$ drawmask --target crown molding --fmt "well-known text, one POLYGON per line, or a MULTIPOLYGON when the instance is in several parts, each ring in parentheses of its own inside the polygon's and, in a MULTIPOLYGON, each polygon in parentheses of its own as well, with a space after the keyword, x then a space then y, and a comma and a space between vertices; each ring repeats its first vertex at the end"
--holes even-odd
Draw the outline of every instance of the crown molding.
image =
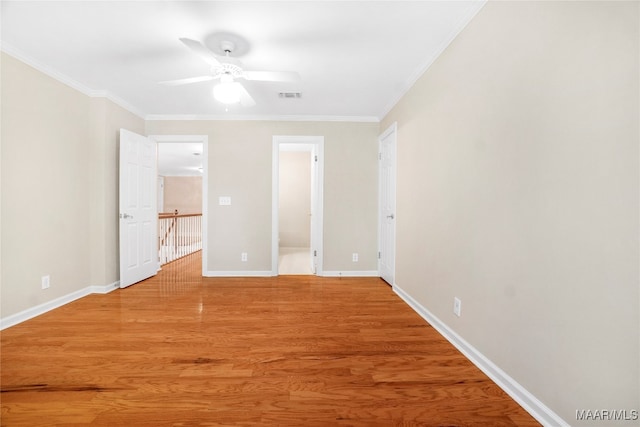
POLYGON ((2 40, 0 47, 0 50, 50 77, 88 96, 94 91, 88 87, 69 77, 61 73, 49 66, 40 62, 29 56, 13 46, 2 40))
POLYGON ((107 99, 142 119, 145 119, 145 113, 117 96, 105 90, 94 90, 49 66, 32 58, 13 46, 2 40, 0 47, 1 51, 26 64, 46 75, 62 83, 83 94, 92 98, 103 98, 107 99))
POLYGON ((449 35, 439 47, 410 77, 403 86, 398 96, 392 99, 382 111, 379 116, 381 120, 385 118, 402 98, 405 96, 418 80, 421 76, 422 77, 435 61, 445 50, 462 31, 484 6, 488 0, 476 0, 474 5, 465 16, 460 19, 449 35))
POLYGON ((90 97, 99 98, 104 98, 110 100, 110 101, 128 111, 142 119, 145 120, 146 113, 119 97, 107 91, 103 90, 96 91, 92 91, 89 95, 90 97))
POLYGON ((314 122, 352 122, 375 123, 380 123, 380 118, 373 116, 334 116, 312 115, 218 115, 181 115, 177 114, 173 115, 157 115, 151 114, 144 116, 145 120, 152 121, 288 121, 301 122, 305 121, 314 122))

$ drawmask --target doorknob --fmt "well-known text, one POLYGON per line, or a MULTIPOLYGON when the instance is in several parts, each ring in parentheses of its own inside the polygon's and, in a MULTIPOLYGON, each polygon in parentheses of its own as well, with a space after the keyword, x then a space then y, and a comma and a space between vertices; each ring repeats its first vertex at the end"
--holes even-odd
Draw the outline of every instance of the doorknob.
POLYGON ((390 219, 394 219, 394 214, 391 214, 386 216, 388 217, 386 218, 390 219))
POLYGON ((120 214, 120 218, 123 219, 133 219, 133 216, 126 213, 122 214, 120 214))

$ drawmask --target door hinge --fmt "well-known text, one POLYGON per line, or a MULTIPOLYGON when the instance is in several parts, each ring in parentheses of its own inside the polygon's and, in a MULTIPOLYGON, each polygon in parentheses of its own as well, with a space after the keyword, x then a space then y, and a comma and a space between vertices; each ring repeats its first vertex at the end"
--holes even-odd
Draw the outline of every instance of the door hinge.
POLYGON ((382 158, 382 154, 380 151, 378 155, 379 160, 383 159, 382 158))
POLYGON ((314 249, 313 254, 314 257, 317 256, 317 250, 315 250, 314 249))
POLYGON ((314 157, 314 161, 317 162, 318 162, 318 157, 316 154, 314 157))
POLYGON ((381 253, 379 250, 378 255, 378 259, 381 259, 381 253))

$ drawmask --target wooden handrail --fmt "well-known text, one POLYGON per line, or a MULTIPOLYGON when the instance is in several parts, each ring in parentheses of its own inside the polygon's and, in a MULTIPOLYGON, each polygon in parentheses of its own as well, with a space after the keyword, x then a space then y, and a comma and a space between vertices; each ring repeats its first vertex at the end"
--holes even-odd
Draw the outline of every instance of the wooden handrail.
POLYGON ((187 217, 202 216, 202 214, 201 213, 189 214, 173 214, 159 213, 159 218, 180 218, 187 217))
POLYGON ((176 208, 173 212, 169 212, 159 213, 159 217, 161 218, 166 217, 171 217, 179 214, 178 208, 177 210, 176 208))

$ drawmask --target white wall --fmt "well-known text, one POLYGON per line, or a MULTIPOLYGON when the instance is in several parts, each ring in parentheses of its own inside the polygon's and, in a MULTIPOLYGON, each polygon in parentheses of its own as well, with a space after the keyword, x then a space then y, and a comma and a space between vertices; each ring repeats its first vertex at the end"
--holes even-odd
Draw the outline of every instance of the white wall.
MULTIPOLYGON (((398 121, 397 285, 570 424, 587 425, 576 421, 576 409, 640 409, 639 180, 639 2, 551 2, 489 2, 381 123, 382 130, 398 121), (462 299, 462 317, 456 318, 452 312, 454 295, 462 299)), ((633 425, 598 420, 591 425, 633 425)))
POLYGON ((325 167, 324 172, 324 271, 377 271, 377 146, 379 123, 231 121, 147 121, 147 134, 160 135, 209 135, 208 228, 208 269, 213 272, 271 272, 272 139, 274 135, 291 135, 324 136, 325 167), (232 206, 218 206, 218 196, 231 196, 232 206), (360 253, 360 262, 353 263, 351 257, 352 252, 360 253), (248 252, 248 262, 241 262, 241 252, 248 252))

